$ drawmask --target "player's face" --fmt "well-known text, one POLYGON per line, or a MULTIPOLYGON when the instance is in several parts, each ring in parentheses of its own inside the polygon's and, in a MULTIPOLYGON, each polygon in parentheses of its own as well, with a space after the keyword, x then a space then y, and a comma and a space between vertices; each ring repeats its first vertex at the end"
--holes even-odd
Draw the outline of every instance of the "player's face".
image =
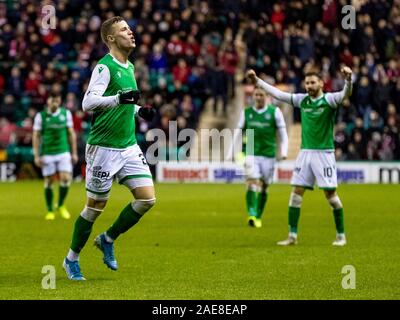
POLYGON ((255 103, 256 108, 262 108, 265 106, 266 102, 266 94, 263 90, 256 88, 253 94, 253 98, 255 103))
POLYGON ((119 22, 114 24, 113 27, 113 37, 116 44, 118 48, 128 50, 130 50, 136 47, 135 40, 133 33, 126 21, 121 21, 119 22))
POLYGON ((305 79, 305 88, 308 94, 312 97, 314 97, 318 95, 322 89, 323 87, 323 83, 321 79, 314 75, 310 76, 307 76, 305 79))
POLYGON ((59 97, 49 97, 47 101, 49 107, 51 111, 51 112, 55 112, 57 109, 61 104, 61 98, 59 97))

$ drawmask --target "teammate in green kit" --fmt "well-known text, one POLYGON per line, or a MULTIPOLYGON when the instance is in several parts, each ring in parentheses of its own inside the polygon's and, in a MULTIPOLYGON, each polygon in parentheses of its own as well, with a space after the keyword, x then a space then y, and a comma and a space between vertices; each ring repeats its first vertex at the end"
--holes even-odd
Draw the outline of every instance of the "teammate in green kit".
MULTIPOLYGON (((254 138, 254 146, 252 154, 246 154, 245 163, 246 182, 247 186, 246 199, 249 226, 260 228, 262 225, 262 216, 268 197, 268 187, 272 182, 276 159, 276 138, 278 133, 280 144, 279 160, 286 159, 288 148, 288 140, 284 118, 279 108, 271 104, 267 104, 267 95, 263 89, 256 87, 253 94, 254 105, 247 108, 241 114, 237 128, 245 130, 249 129, 253 130, 254 138)), ((237 135, 234 136, 234 145, 237 139, 237 135)))
POLYGON ((269 94, 279 100, 300 108, 301 112, 302 138, 301 150, 297 158, 291 183, 293 187, 289 202, 288 218, 289 222, 289 235, 287 239, 277 243, 284 246, 297 244, 298 223, 303 196, 307 188, 312 190, 316 181, 319 187, 324 190, 325 196, 332 208, 336 229, 336 238, 332 244, 336 246, 346 246, 346 240, 344 228, 343 206, 336 191, 337 185, 337 175, 334 148, 333 133, 337 107, 342 103, 344 99, 350 96, 352 91, 352 70, 348 67, 343 67, 341 71, 346 83, 342 91, 333 93, 323 93, 323 81, 317 72, 310 71, 305 74, 305 84, 306 94, 292 94, 281 91, 258 78, 252 69, 247 72, 248 79, 262 88, 269 94))
POLYGON ((114 254, 114 241, 122 234, 134 226, 155 203, 155 194, 151 172, 145 158, 136 141, 135 132, 135 116, 138 115, 146 120, 151 120, 155 113, 154 109, 137 105, 140 96, 134 74, 134 66, 128 59, 131 52, 135 47, 134 35, 126 21, 119 17, 114 17, 105 21, 101 27, 101 36, 103 41, 108 47, 110 52, 100 59, 92 73, 91 79, 83 100, 83 110, 93 112, 92 124, 86 148, 86 184, 87 198, 86 205, 75 223, 70 249, 62 264, 70 280, 85 280, 81 272, 79 264, 79 255, 90 235, 96 218, 101 214, 107 202, 114 177, 129 189, 135 199, 126 206, 112 225, 107 230, 96 237, 94 243, 103 252, 103 261, 110 270, 117 270, 118 266, 114 254))
POLYGON ((42 173, 44 180, 45 197, 47 209, 46 220, 55 220, 55 211, 59 212, 62 218, 66 219, 70 219, 70 214, 64 204, 72 178, 72 165, 78 162, 76 136, 73 127, 72 113, 61 106, 61 95, 54 93, 50 93, 47 102, 47 107, 35 116, 33 128, 33 136, 32 140, 35 164, 42 169, 42 173), (55 180, 57 172, 59 175, 59 196, 56 210, 54 210, 53 203, 53 193, 52 186, 55 180))

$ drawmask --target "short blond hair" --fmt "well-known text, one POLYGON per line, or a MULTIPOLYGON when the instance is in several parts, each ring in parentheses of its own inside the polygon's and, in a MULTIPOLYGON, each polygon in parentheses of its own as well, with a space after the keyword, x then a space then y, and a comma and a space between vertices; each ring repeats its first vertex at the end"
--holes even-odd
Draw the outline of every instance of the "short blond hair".
POLYGON ((124 20, 123 18, 119 16, 115 16, 115 17, 110 18, 103 22, 101 26, 101 37, 103 42, 108 46, 107 36, 111 33, 112 27, 114 24, 124 20))

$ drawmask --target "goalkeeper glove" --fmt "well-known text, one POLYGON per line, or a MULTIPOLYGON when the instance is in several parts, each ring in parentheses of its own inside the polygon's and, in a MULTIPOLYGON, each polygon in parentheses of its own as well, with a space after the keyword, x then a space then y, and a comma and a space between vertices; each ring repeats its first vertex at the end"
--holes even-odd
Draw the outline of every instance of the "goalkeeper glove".
POLYGON ((140 91, 136 90, 127 90, 129 91, 124 91, 119 93, 118 96, 119 100, 119 104, 137 104, 140 98, 140 91))
POLYGON ((150 107, 142 107, 138 110, 138 114, 139 116, 147 121, 151 121, 154 117, 156 113, 155 109, 154 109, 150 107))

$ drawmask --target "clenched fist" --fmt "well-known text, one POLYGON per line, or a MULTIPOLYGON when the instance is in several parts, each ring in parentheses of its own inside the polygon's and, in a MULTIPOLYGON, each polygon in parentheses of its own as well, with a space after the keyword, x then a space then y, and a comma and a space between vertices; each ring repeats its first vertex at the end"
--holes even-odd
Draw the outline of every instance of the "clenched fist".
POLYGON ((352 75, 352 71, 349 67, 345 66, 341 68, 341 72, 346 81, 351 81, 352 75))
POLYGON ((255 71, 251 69, 246 72, 246 78, 253 84, 255 84, 257 79, 256 73, 255 71))

